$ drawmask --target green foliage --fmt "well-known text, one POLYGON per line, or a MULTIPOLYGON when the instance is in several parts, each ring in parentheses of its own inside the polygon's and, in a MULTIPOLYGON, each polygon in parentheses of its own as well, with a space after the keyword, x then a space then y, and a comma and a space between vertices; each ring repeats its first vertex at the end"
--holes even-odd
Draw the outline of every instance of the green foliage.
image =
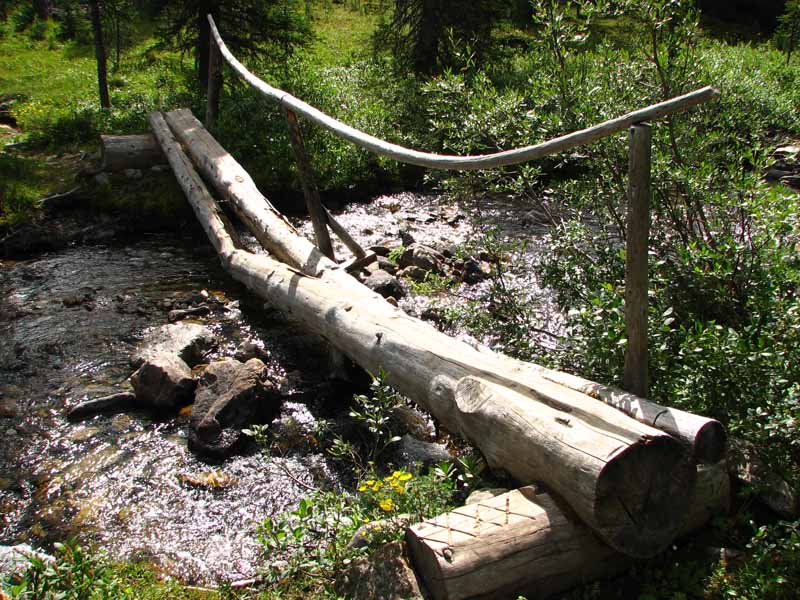
POLYGON ((312 591, 316 598, 331 593, 334 579, 353 558, 368 552, 382 544, 402 536, 405 520, 390 518, 401 514, 415 521, 433 516, 451 508, 454 490, 453 481, 436 473, 420 475, 405 471, 396 471, 382 478, 375 474, 368 475, 359 483, 356 495, 326 491, 319 491, 302 500, 295 510, 264 521, 259 529, 259 537, 268 558, 266 580, 276 592, 290 593, 294 590, 312 591), (357 548, 347 547, 359 527, 368 545, 357 548))
POLYGON ((375 45, 378 50, 389 48, 399 71, 412 70, 417 73, 429 75, 470 62, 479 62, 491 45, 491 34, 493 26, 500 14, 498 3, 488 0, 394 0, 394 6, 390 17, 376 32, 375 45))
POLYGON ((787 0, 784 13, 779 18, 779 24, 775 36, 775 40, 778 47, 786 53, 786 61, 787 65, 790 63, 792 54, 800 41, 800 0, 787 0))
POLYGON ((360 474, 366 471, 370 465, 374 464, 389 447, 401 439, 392 430, 391 411, 402 403, 402 399, 393 388, 386 383, 387 374, 381 369, 370 385, 371 395, 354 395, 353 400, 355 405, 348 414, 359 425, 362 436, 361 443, 357 448, 340 436, 336 436, 329 451, 334 458, 352 464, 360 474))
POLYGON ((14 600, 154 600, 167 597, 179 600, 199 600, 203 598, 220 598, 216 593, 201 593, 185 588, 173 580, 160 580, 151 568, 136 564, 112 563, 105 554, 92 552, 74 542, 55 545, 55 561, 49 562, 34 556, 29 559, 29 565, 20 579, 15 581, 7 581, 3 587, 14 600))

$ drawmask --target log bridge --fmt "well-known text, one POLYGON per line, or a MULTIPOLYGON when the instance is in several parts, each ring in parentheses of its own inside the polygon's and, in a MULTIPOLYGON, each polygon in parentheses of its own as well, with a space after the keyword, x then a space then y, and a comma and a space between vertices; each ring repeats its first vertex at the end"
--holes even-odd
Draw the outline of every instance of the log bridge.
POLYGON ((213 39, 207 124, 215 119, 221 60, 260 93, 283 106, 316 239, 315 244, 301 236, 258 190, 250 176, 187 109, 152 114, 149 121, 156 139, 227 272, 273 306, 280 309, 369 372, 386 371, 390 385, 423 407, 448 429, 478 447, 491 467, 502 469, 526 486, 485 505, 463 509, 408 529, 407 538, 415 569, 436 599, 503 598, 514 592, 539 597, 611 572, 632 558, 652 557, 726 506, 728 489, 722 465, 727 435, 719 422, 647 401, 646 396, 647 251, 650 177, 650 121, 713 99, 719 92, 705 88, 544 143, 482 156, 443 156, 403 148, 354 129, 255 77, 230 53, 210 16, 213 39), (629 339, 624 391, 467 345, 408 315, 357 281, 350 273, 372 259, 321 205, 297 121, 297 114, 374 153, 433 169, 483 169, 515 164, 560 152, 628 129, 630 140, 630 172, 626 306, 629 339), (261 243, 268 254, 245 252, 218 200, 223 201, 261 243), (335 262, 328 228, 342 238, 354 258, 342 264, 335 262))

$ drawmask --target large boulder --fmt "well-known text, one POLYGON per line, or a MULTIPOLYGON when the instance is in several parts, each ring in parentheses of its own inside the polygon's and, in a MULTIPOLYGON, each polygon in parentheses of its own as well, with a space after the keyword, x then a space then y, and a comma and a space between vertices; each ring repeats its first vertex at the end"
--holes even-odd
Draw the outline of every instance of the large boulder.
POLYGON ((202 362, 205 354, 216 345, 215 335, 205 326, 194 323, 176 323, 163 326, 150 330, 140 344, 133 356, 131 361, 134 368, 138 368, 146 361, 155 356, 166 354, 173 354, 180 358, 190 367, 202 362))
POLYGON ((152 355, 142 363, 138 370, 131 377, 131 382, 136 398, 136 404, 141 407, 163 412, 176 410, 181 407, 191 403, 196 384, 189 367, 182 359, 171 353, 164 352, 152 355))
POLYGON ((394 448, 395 460, 398 466, 409 469, 413 468, 417 465, 421 465, 423 470, 437 463, 453 460, 445 445, 432 442, 428 442, 420 440, 408 434, 402 436, 400 440, 394 448))
POLYGON ((280 397, 276 384, 268 379, 268 368, 260 359, 253 358, 244 363, 230 359, 210 363, 199 380, 190 419, 189 448, 202 455, 212 458, 223 458, 236 450, 243 438, 242 428, 255 423, 264 423, 272 421, 278 413, 280 406, 280 397))

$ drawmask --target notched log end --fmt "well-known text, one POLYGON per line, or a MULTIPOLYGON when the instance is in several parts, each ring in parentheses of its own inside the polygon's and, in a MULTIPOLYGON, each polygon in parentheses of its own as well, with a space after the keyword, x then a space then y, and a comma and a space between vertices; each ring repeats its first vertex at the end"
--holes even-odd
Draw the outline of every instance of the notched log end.
POLYGON ((599 528, 597 532, 615 549, 627 555, 639 558, 651 557, 666 549, 678 534, 683 523, 695 483, 695 468, 684 447, 675 439, 665 435, 661 437, 649 436, 613 457, 604 468, 599 477, 595 502, 595 512, 599 528))

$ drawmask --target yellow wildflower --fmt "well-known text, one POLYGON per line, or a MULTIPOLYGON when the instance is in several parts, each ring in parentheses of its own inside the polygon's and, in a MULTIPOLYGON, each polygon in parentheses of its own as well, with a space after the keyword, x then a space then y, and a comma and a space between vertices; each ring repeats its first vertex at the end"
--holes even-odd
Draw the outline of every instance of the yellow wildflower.
POLYGON ((391 512, 394 508, 394 503, 392 499, 390 498, 386 498, 379 503, 379 507, 385 512, 391 512))
POLYGON ((376 481, 372 487, 372 491, 377 492, 382 488, 383 484, 384 483, 380 481, 376 481))
POLYGON ((399 477, 398 476, 399 481, 407 481, 411 479, 412 479, 412 477, 411 473, 405 472, 401 473, 399 477))
POLYGON ((358 489, 359 492, 363 492, 367 490, 367 485, 365 484, 363 484, 359 486, 358 489))

